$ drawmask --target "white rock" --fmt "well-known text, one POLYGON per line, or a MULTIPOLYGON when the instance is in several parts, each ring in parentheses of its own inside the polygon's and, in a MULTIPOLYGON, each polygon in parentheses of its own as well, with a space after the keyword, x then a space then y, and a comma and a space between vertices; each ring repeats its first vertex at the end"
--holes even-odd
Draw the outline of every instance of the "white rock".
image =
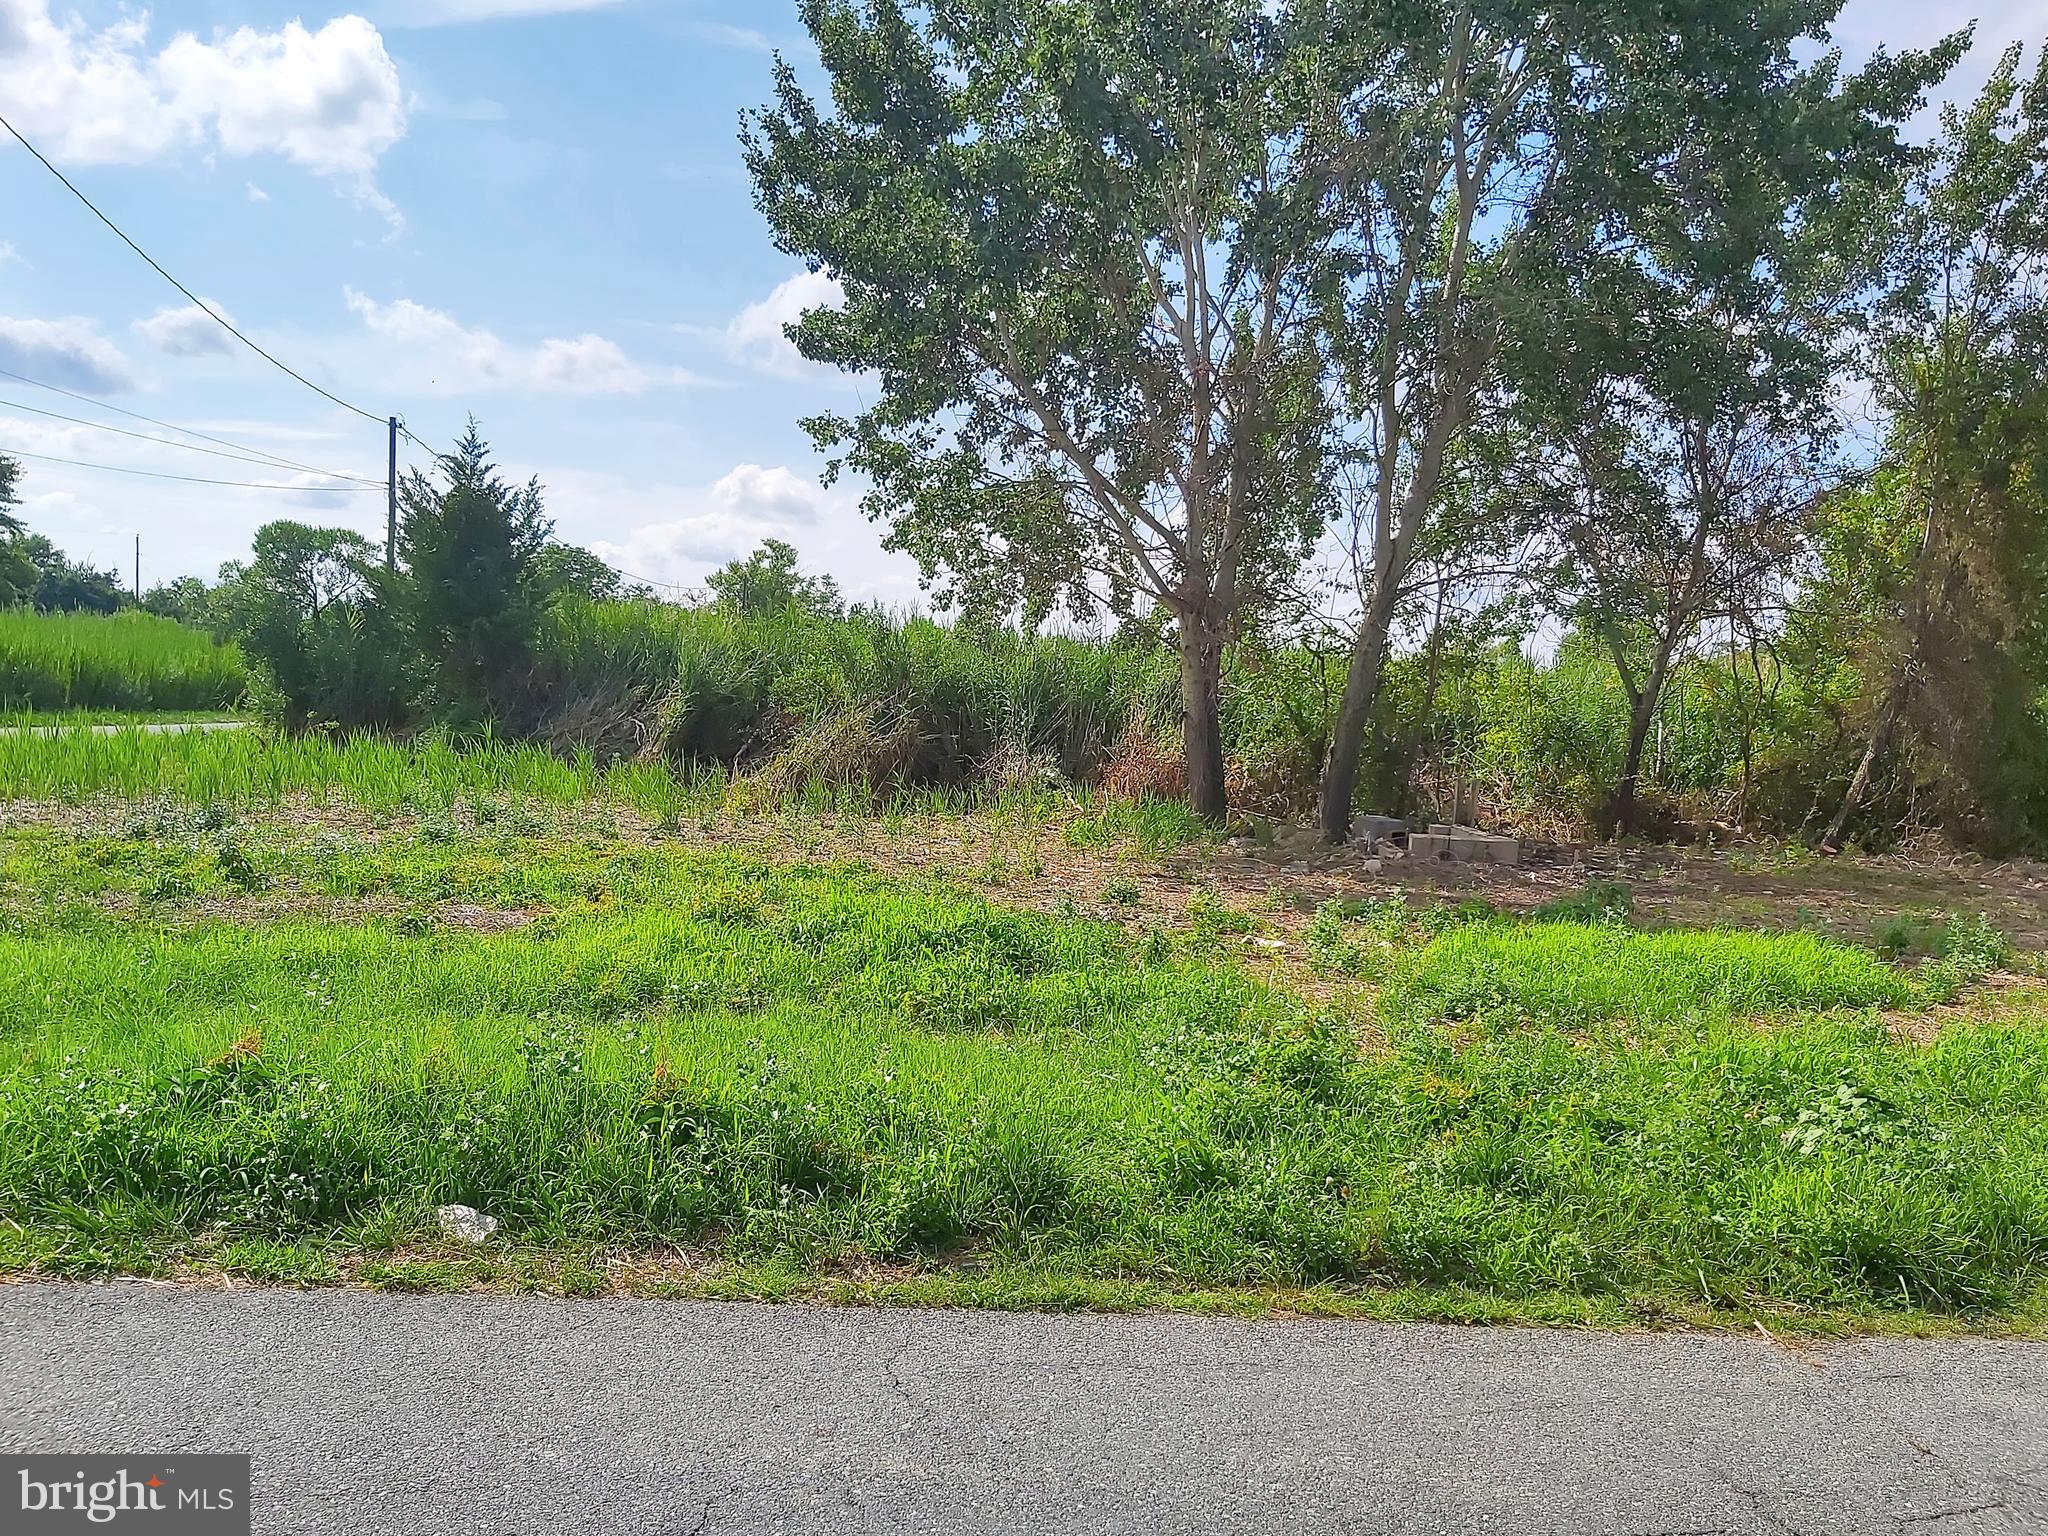
POLYGON ((481 1213, 473 1207, 462 1204, 449 1204, 437 1208, 436 1215, 442 1231, 446 1235, 471 1244, 481 1244, 497 1230, 499 1224, 496 1218, 481 1213))

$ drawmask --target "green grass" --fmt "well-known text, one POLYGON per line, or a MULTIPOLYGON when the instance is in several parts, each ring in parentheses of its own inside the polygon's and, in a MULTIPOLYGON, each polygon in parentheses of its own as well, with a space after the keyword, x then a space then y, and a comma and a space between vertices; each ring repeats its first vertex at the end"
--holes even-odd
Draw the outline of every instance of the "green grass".
POLYGON ((0 731, 17 731, 23 729, 60 732, 79 726, 122 726, 208 722, 247 719, 253 724, 253 718, 243 716, 234 708, 215 707, 183 710, 138 709, 132 710, 102 708, 43 710, 0 710, 0 731))
POLYGON ((20 608, 0 610, 0 711, 226 711, 240 702, 249 680, 239 651, 216 644, 207 634, 169 620, 133 611, 112 616, 70 613, 42 613, 20 608))
POLYGON ((294 796, 332 798, 378 810, 445 805, 464 795, 514 795, 537 802, 559 804, 593 798, 605 780, 625 786, 674 782, 665 768, 641 772, 629 764, 607 777, 586 754, 569 760, 539 748, 488 744, 463 748, 437 738, 408 743, 367 735, 338 739, 318 735, 282 736, 266 731, 160 734, 133 732, 104 734, 80 730, 47 737, 0 734, 0 799, 78 801, 107 795, 136 800, 156 797, 221 806, 270 806, 294 796))
MULTIPOLYGON (((374 735, 284 735, 265 730, 205 733, 96 732, 82 729, 44 736, 0 730, 0 800, 78 804, 101 799, 263 810, 297 799, 353 806, 384 815, 411 813, 445 818, 452 807, 499 808, 530 821, 535 810, 612 806, 630 807, 661 827, 711 818, 731 807, 734 782, 723 770, 635 760, 600 765, 588 751, 565 757, 541 747, 487 740, 458 743, 436 735, 405 741, 374 735)), ((778 792, 766 806, 752 795, 736 809, 750 815, 765 811, 867 818, 974 813, 1037 824, 1079 809, 1088 846, 1128 843, 1153 854, 1215 835, 1181 804, 1158 800, 1116 801, 1079 788, 967 786, 895 789, 880 802, 866 785, 832 785, 811 781, 778 792)))
POLYGON ((1309 1002, 1241 974, 1201 932, 1164 944, 1102 922, 1008 910, 958 886, 892 881, 860 867, 777 865, 731 854, 523 833, 301 834, 185 811, 141 816, 120 836, 17 829, 0 842, 0 1215, 0 1264, 66 1273, 149 1266, 195 1255, 278 1278, 365 1277, 385 1283, 603 1284, 598 1252, 705 1252, 734 1294, 834 1294, 849 1266, 883 1259, 920 1277, 874 1296, 1043 1305, 1203 1297, 1202 1306, 1625 1320, 1707 1308, 1921 1325, 2037 1326, 2048 1272, 2048 1021, 1961 1024, 1929 1048, 1894 1041, 1876 1010, 1921 995, 1921 974, 1806 935, 1634 932, 1611 925, 1371 913, 1390 955, 1375 1007, 1309 1002), (433 1206, 478 1204, 505 1224, 485 1253, 452 1258, 431 1240, 433 1206), (462 926, 477 908, 518 912, 515 932, 462 926))
POLYGON ((1682 931, 1647 933, 1567 922, 1489 923, 1456 928, 1396 963, 1386 995, 1388 1009, 1429 1024, 1460 1019, 1491 1027, 1576 1029, 1616 1020, 1639 1026, 1671 1025, 1690 1020, 1726 1021, 1841 1007, 1901 1007, 1917 995, 1910 979, 1868 952, 1807 934, 1682 931))

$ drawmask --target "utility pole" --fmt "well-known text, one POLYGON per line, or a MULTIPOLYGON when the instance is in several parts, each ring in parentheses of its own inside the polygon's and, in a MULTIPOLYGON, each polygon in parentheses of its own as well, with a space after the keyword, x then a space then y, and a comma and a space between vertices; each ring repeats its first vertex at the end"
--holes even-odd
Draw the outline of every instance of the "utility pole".
POLYGON ((135 538, 134 549, 134 594, 137 605, 141 603, 142 591, 140 581, 140 541, 138 533, 135 538))
POLYGON ((388 419, 389 439, 387 492, 387 543, 386 558, 387 570, 395 572, 397 527, 397 496, 396 485, 399 421, 395 415, 388 419))

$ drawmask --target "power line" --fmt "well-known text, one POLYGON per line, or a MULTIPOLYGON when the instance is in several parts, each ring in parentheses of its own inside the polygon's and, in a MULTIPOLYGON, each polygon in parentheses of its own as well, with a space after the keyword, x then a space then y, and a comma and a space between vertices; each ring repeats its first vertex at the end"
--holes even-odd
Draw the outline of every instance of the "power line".
POLYGON ((329 486, 268 482, 252 482, 189 476, 78 460, 14 449, 0 449, 0 456, 29 459, 87 469, 196 484, 282 491, 352 493, 356 494, 383 493, 386 488, 380 484, 329 486))
POLYGON ((250 339, 208 305, 138 245, 8 121, 0 116, 0 124, 104 224, 162 277, 231 335, 296 381, 335 404, 383 426, 387 418, 352 404, 300 374, 250 339))
POLYGON ((688 593, 691 589, 685 584, 660 581, 635 574, 598 557, 600 561, 616 574, 651 588, 661 588, 680 593, 688 593))
MULTIPOLYGON (((279 463, 270 459, 158 437, 103 423, 95 422, 11 401, 0 399, 0 408, 28 412, 54 420, 177 449, 268 467, 282 467, 279 463)), ((327 478, 383 488, 383 483, 356 476, 308 468, 307 472, 321 475, 327 478)))
POLYGON ((399 418, 399 433, 409 442, 438 461, 455 457, 454 453, 441 451, 422 439, 407 426, 403 418, 399 418))
POLYGON ((278 466, 308 473, 330 475, 334 478, 353 479, 366 478, 333 473, 257 448, 139 413, 88 395, 0 368, 0 376, 73 399, 100 409, 224 447, 241 451, 278 466))

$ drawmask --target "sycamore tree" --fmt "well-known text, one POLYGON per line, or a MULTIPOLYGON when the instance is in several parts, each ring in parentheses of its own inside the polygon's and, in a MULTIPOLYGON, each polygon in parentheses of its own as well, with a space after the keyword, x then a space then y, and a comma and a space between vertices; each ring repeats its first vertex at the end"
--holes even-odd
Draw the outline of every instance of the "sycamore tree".
POLYGON ((915 556, 939 599, 977 618, 1164 611, 1178 644, 1190 802, 1210 818, 1226 809, 1220 706, 1222 650, 1305 554, 1320 524, 1330 470, 1315 295, 1331 278, 1325 211, 1331 181, 1299 95, 1310 73, 1281 7, 1245 0, 1159 6, 1140 0, 802 0, 800 11, 831 82, 830 103, 815 103, 779 63, 774 105, 749 116, 743 138, 758 200, 781 248, 839 283, 845 302, 808 313, 790 333, 805 355, 872 379, 871 405, 806 423, 832 463, 867 480, 866 512, 891 524, 887 544, 915 556))
POLYGON ((1296 26, 1320 34, 1311 133, 1333 145, 1348 275, 1326 308, 1352 452, 1371 484, 1351 532, 1361 574, 1347 678, 1322 785, 1322 828, 1334 841, 1345 835, 1391 639, 1443 504, 1444 466, 1489 401, 1504 389, 1507 353, 1568 355, 1588 330, 1627 322, 1627 315, 1584 313, 1583 300, 1612 292, 1582 279, 1605 264, 1637 261, 1645 234, 1669 244, 1704 218, 1731 229, 1775 217, 1788 196, 1815 195, 1841 182, 1844 166, 1883 151, 1937 62, 1880 55, 1856 78, 1840 80, 1835 54, 1799 63, 1837 7, 1833 0, 1775 0, 1750 8, 1693 0, 1648 15, 1634 0, 1600 0, 1568 9, 1513 0, 1426 0, 1396 8, 1361 0, 1324 0, 1282 8, 1296 26))
POLYGON ((1804 557, 1806 520, 1827 461, 1825 436, 1779 419, 1767 408, 1744 410, 1682 405, 1616 389, 1575 422, 1553 478, 1558 554, 1550 584, 1575 628, 1596 641, 1612 661, 1630 718, 1618 776, 1596 820, 1604 835, 1635 832, 1646 747, 1675 666, 1708 640, 1710 623, 1726 627, 1779 604, 1804 557))
MULTIPOLYGON (((2033 837, 2048 835, 2048 804, 2037 779, 2048 762, 2041 695, 2048 690, 2048 355, 2048 48, 2027 78, 2018 45, 2007 51, 1975 103, 1944 108, 1934 161, 1898 195, 1887 221, 1896 234, 1890 283, 1870 349, 1872 383, 1890 422, 1882 459, 1867 486, 1832 503, 1822 600, 1839 599, 1855 610, 1848 653, 1868 683, 1862 752, 1822 837, 1823 846, 1839 847, 1887 755, 1904 744, 1931 750, 1942 777, 1971 784, 1974 817, 2012 798, 1997 787, 2031 750, 2033 837)), ((2009 827, 1974 828, 1992 842, 2018 842, 2009 827)))

